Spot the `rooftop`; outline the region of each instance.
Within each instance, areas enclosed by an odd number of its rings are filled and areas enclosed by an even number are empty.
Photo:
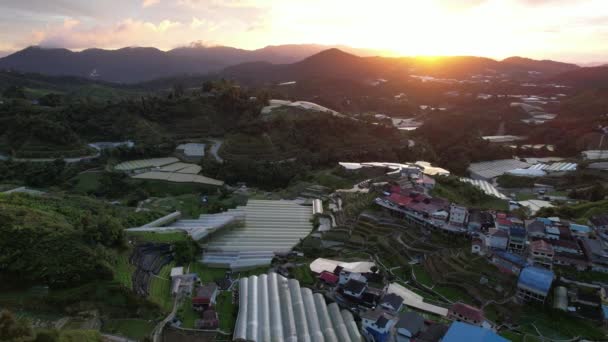
[[[548,292],[550,288],[554,278],[554,274],[552,271],[542,268],[531,266],[523,269],[519,277],[518,286],[522,285],[528,288],[534,289],[541,292],[546,293]]]
[[[468,319],[473,320],[481,323],[484,319],[483,311],[481,309],[462,303],[455,303],[449,310],[455,313],[462,315]]]
[[[415,312],[411,311],[400,313],[398,317],[399,319],[396,325],[396,329],[405,329],[410,332],[412,336],[413,336],[420,332],[424,327],[424,318]]]
[[[500,258],[508,261],[516,265],[521,267],[526,266],[527,262],[524,258],[518,255],[507,252],[501,251],[497,251],[493,253],[495,254],[494,255]]]
[[[441,342],[460,342],[464,341],[471,342],[507,342],[509,341],[490,330],[467,324],[460,322],[453,322]]]

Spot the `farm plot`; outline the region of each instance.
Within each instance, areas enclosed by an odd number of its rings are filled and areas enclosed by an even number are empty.
[[[170,272],[170,267],[167,271],[167,265],[171,262],[173,258],[171,254],[169,244],[162,244],[146,243],[136,247],[131,257],[130,262],[137,268],[132,277],[133,290],[138,294],[145,297],[151,294],[153,284],[157,287],[161,285],[156,281],[162,278],[161,272]],[[171,280],[167,280],[169,284],[166,286],[170,287],[170,281]]]

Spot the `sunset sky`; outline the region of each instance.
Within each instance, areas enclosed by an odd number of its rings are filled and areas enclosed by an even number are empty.
[[[211,45],[225,45],[249,49],[288,43],[342,44],[357,47],[374,48],[401,55],[474,55],[501,58],[514,55],[587,63],[592,62],[608,62],[608,0],[349,0],[106,0],[102,1],[80,0],[0,0],[0,56],[33,45],[67,48],[77,50],[93,47],[104,48],[118,48],[126,46],[153,46],[165,50],[198,41]]]

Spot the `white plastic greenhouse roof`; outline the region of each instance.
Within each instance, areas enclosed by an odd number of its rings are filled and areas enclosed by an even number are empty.
[[[337,266],[341,266],[344,270],[349,272],[364,273],[371,272],[371,268],[375,265],[373,262],[364,261],[356,262],[344,262],[322,258],[318,258],[310,264],[310,270],[315,273],[321,273],[324,271],[333,272]]]
[[[469,178],[465,178],[463,177],[459,179],[463,182],[469,183],[478,188],[488,195],[496,197],[500,199],[507,199],[507,196],[506,196],[497,190],[493,185],[486,181],[482,180],[474,180]]]
[[[229,230],[224,230],[212,237],[206,246],[206,250],[203,257],[203,263],[219,267],[228,264],[231,268],[236,269],[253,265],[265,265],[269,264],[275,252],[284,252],[289,251],[305,237],[310,233],[313,227],[311,222],[312,212],[312,206],[303,206],[294,201],[249,200],[247,205],[234,209],[244,213],[245,220],[243,225]],[[255,257],[250,258],[252,252]]]
[[[309,288],[301,288],[298,280],[285,278],[275,273],[240,278],[239,285],[239,311],[232,340],[239,341],[264,342],[268,341],[283,342],[362,342],[362,337],[351,313],[345,309],[341,311],[336,303],[326,304],[324,297],[319,293],[313,294]]]

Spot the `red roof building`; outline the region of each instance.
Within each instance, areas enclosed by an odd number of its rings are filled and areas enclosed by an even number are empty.
[[[215,304],[216,297],[218,292],[218,288],[216,284],[212,283],[201,286],[197,288],[195,294],[192,299],[192,304],[194,309],[201,311]]]
[[[323,271],[319,276],[318,278],[324,282],[330,285],[336,285],[339,281],[339,276],[333,273],[325,271]]]
[[[462,303],[454,303],[448,312],[448,318],[461,322],[469,323],[470,324],[480,326],[485,320],[482,310],[472,306]]]

